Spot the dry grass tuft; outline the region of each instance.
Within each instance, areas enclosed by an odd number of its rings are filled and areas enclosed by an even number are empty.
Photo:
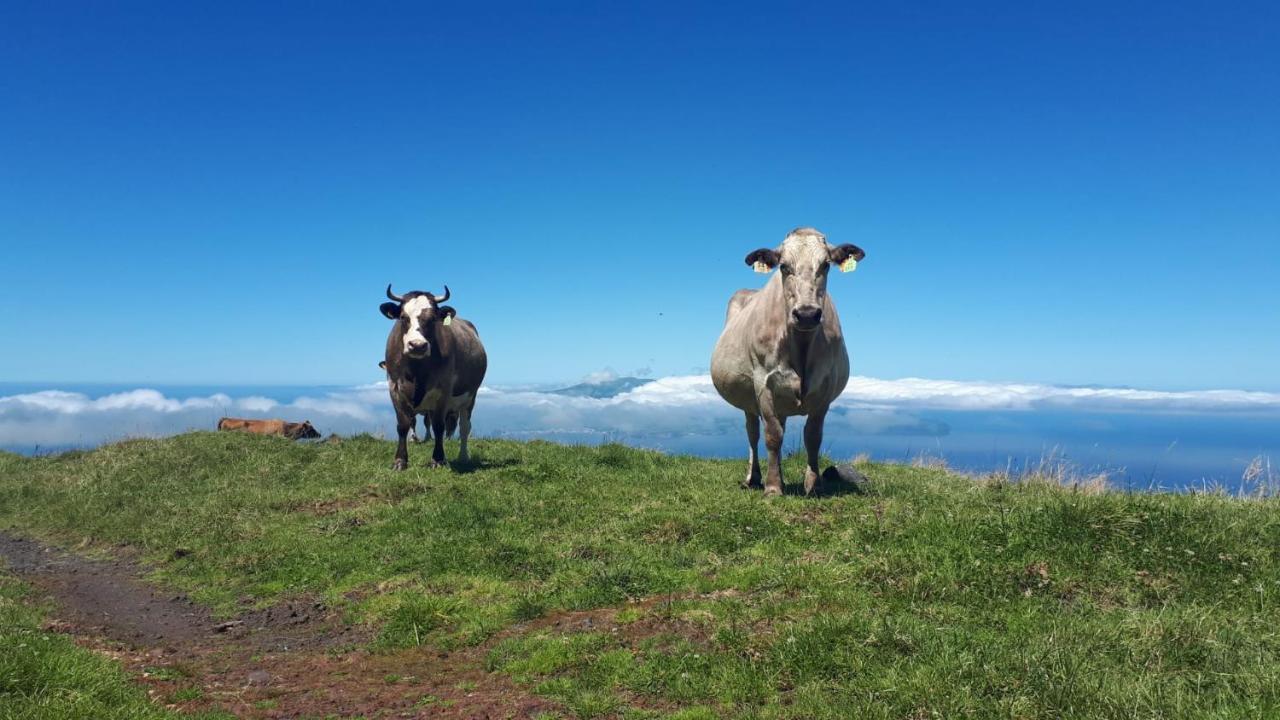
[[[1242,474],[1240,487],[1238,493],[1242,497],[1250,497],[1263,498],[1280,496],[1280,478],[1273,469],[1269,456],[1259,455],[1253,458]]]
[[[1097,495],[1110,491],[1112,487],[1110,480],[1111,474],[1120,470],[1109,471],[1103,470],[1085,471],[1067,459],[1055,449],[1043,455],[1037,464],[1029,468],[1016,478],[1017,482],[1028,484],[1041,484],[1065,488],[1085,495]]]
[[[925,469],[945,471],[949,470],[949,465],[945,458],[922,452],[912,459],[910,463],[912,467]]]

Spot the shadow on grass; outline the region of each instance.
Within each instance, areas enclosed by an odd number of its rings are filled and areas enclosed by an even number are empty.
[[[846,465],[833,465],[827,467],[823,472],[812,496],[814,498],[838,497],[848,495],[868,495],[866,476]],[[784,485],[783,492],[784,496],[805,497],[803,483],[789,483]]]
[[[478,471],[512,466],[520,463],[520,461],[515,459],[488,460],[486,459],[473,457],[468,462],[464,463],[456,460],[449,463],[450,468],[454,473],[463,475],[473,473]]]

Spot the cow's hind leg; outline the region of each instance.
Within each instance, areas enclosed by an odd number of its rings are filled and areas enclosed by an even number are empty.
[[[758,455],[758,446],[760,434],[760,417],[752,412],[745,412],[747,437],[749,448],[749,467],[747,475],[742,484],[743,488],[752,488],[759,487],[761,483],[761,473]]]
[[[460,449],[458,459],[460,463],[470,463],[468,447],[468,441],[471,430],[471,415],[473,406],[469,406],[459,410],[456,416],[457,418],[460,440]]]
[[[781,467],[781,453],[785,428],[786,417],[775,417],[768,415],[764,415],[765,444],[767,451],[767,467],[764,485],[764,495],[769,496],[783,495],[783,485]]]
[[[804,489],[806,495],[812,495],[816,488],[820,476],[818,470],[819,454],[823,436],[826,408],[821,408],[810,413],[806,421],[804,432],[804,441],[807,457],[807,466],[805,474]]]
[[[431,413],[428,417],[431,424],[431,429],[434,436],[434,446],[430,466],[435,467],[441,467],[446,465],[446,461],[444,448],[445,414],[443,411]]]

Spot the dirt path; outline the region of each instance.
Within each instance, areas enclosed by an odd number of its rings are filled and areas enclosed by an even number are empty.
[[[453,653],[419,650],[375,654],[359,648],[369,639],[363,629],[347,625],[320,603],[299,601],[244,613],[234,618],[220,618],[185,596],[160,590],[144,581],[145,568],[130,559],[93,560],[0,532],[0,561],[54,604],[50,629],[72,635],[78,643],[118,659],[159,702],[185,709],[220,708],[246,718],[272,718],[376,715],[385,717],[470,719],[529,718],[554,706],[515,687],[506,677],[483,671],[483,648],[471,648]]]

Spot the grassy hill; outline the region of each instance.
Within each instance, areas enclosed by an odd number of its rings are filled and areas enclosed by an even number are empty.
[[[1087,492],[1046,482],[958,477],[938,469],[864,463],[865,493],[843,486],[818,499],[790,496],[771,501],[737,487],[746,462],[675,457],[617,446],[592,448],[486,440],[473,443],[473,466],[436,471],[421,466],[429,451],[411,451],[414,468],[391,472],[392,444],[368,437],[312,445],[234,434],[195,433],[163,440],[139,440],[42,459],[0,454],[0,530],[100,553],[127,543],[156,568],[153,579],[231,615],[248,597],[261,606],[294,597],[319,598],[370,630],[370,646],[391,657],[422,644],[443,651],[478,647],[486,668],[557,704],[553,717],[938,718],[1255,718],[1280,716],[1280,508],[1277,500]],[[0,591],[0,707],[0,717],[39,717],[49,694],[87,693],[83,674],[52,673],[13,641],[20,632],[48,643],[10,578]],[[784,468],[789,482],[801,479],[802,461],[791,457]],[[122,688],[102,702],[142,702]]]

